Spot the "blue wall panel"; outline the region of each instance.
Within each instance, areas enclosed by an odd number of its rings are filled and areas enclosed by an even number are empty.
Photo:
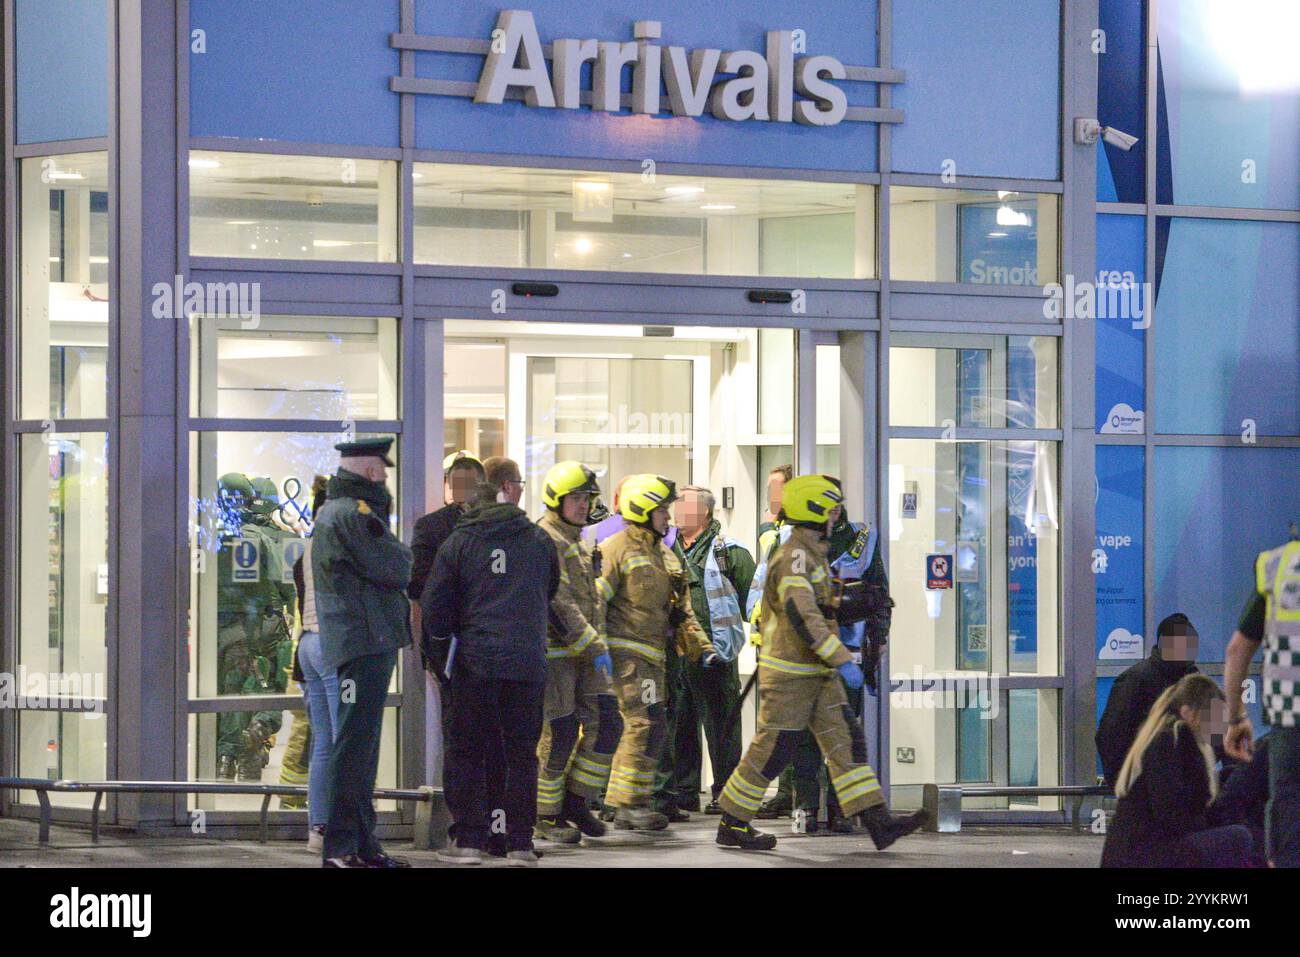
[[[1144,448],[1135,446],[1099,445],[1096,449],[1096,541],[1093,546],[1092,570],[1096,586],[1096,646],[1098,659],[1114,661],[1134,660],[1143,657],[1144,602]]]
[[[1143,203],[1145,197],[1144,160],[1147,149],[1145,126],[1144,4],[1138,0],[1099,0],[1099,24],[1105,35],[1105,50],[1098,55],[1098,117],[1101,123],[1123,130],[1140,138],[1139,142],[1127,152],[1100,141],[1097,146],[1097,199],[1101,202]]]
[[[108,136],[108,33],[109,17],[107,0],[15,0],[16,137],[18,144]]]
[[[424,149],[459,150],[644,161],[861,171],[873,171],[876,165],[876,124],[845,122],[830,128],[811,128],[792,123],[720,121],[708,115],[702,118],[594,113],[586,107],[576,110],[530,108],[518,102],[483,106],[466,99],[442,96],[420,96],[416,108],[417,144]],[[684,0],[657,0],[653,3],[611,0],[597,6],[565,0],[534,0],[530,5],[543,44],[562,37],[629,41],[634,20],[655,18],[663,23],[662,45],[764,51],[766,30],[799,29],[806,31],[808,53],[833,55],[847,65],[875,65],[877,8],[874,0],[830,0],[793,11],[783,0],[732,0],[721,8]],[[418,34],[488,39],[503,5],[487,0],[465,0],[453,5],[423,1],[416,6]],[[422,53],[416,56],[419,77],[476,82],[483,62],[480,56]],[[850,105],[873,106],[877,103],[875,84],[844,83]]]
[[[906,111],[906,119],[893,136],[893,165],[896,170],[934,174],[943,173],[945,161],[953,160],[957,176],[987,176],[1055,180],[1059,169],[1059,48],[1060,12],[1058,0],[910,0],[893,4],[893,66],[906,71],[907,81],[895,88],[893,104]]]
[[[191,0],[190,27],[206,32],[206,53],[190,53],[191,135],[203,137],[231,137],[395,147],[399,145],[399,95],[389,91],[389,79],[400,72],[399,53],[389,46],[389,34],[398,31],[400,9],[397,0],[278,0],[274,4],[252,0]]]
[[[1187,614],[1200,632],[1200,654],[1203,661],[1222,661],[1224,648],[1253,589],[1253,567],[1256,554],[1285,540],[1288,522],[1300,519],[1300,448],[1160,447],[1155,450],[1155,616],[1157,620],[1177,610]]]
[[[1097,431],[1106,434],[1140,434],[1144,432],[1146,334],[1144,329],[1133,327],[1144,322],[1138,312],[1146,313],[1146,297],[1142,285],[1145,281],[1145,218],[1138,216],[1103,214],[1096,217],[1097,310],[1095,352],[1095,406]],[[1107,287],[1117,287],[1116,292],[1122,299],[1118,316],[1111,317]],[[1138,310],[1129,307],[1131,292],[1134,296]],[[1125,286],[1129,281],[1138,285],[1136,291]]]
[[[1300,209],[1300,74],[1295,41],[1300,32],[1300,5],[1290,1],[1255,5],[1252,9],[1219,0],[1183,0],[1158,3],[1159,129],[1158,202],[1175,204]]]
[[[1300,224],[1178,218],[1159,222],[1163,238],[1157,250],[1156,429],[1159,433],[1239,435],[1251,420],[1258,435],[1300,435],[1300,270]]]

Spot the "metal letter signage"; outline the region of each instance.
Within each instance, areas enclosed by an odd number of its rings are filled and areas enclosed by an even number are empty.
[[[719,120],[781,122],[823,127],[849,122],[902,123],[902,110],[849,105],[843,82],[902,83],[903,71],[875,67],[847,66],[829,55],[799,56],[794,55],[794,30],[767,31],[765,51],[697,49],[654,44],[663,36],[659,21],[636,21],[631,41],[565,38],[543,45],[531,10],[502,10],[490,40],[397,33],[389,37],[394,49],[479,56],[484,60],[478,83],[392,76],[389,88],[395,92],[462,97],[487,105],[519,100],[531,107],[619,112],[625,109],[635,114],[701,117],[707,111]],[[581,88],[582,69],[590,62],[591,89]],[[623,92],[624,68],[632,67],[631,93]]]

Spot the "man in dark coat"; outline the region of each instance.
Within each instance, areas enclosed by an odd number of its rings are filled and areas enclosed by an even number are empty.
[[[561,577],[555,546],[515,503],[496,501],[499,488],[484,483],[479,489],[478,504],[464,515],[438,551],[420,601],[426,635],[446,640],[451,673],[444,780],[447,804],[454,820],[455,844],[438,852],[438,859],[451,863],[478,864],[493,829],[505,825],[508,864],[519,866],[537,865],[531,841],[536,820],[537,746],[542,731],[548,611]],[[506,772],[501,807],[493,807],[485,766],[490,742],[502,742]]]
[[[385,855],[374,834],[373,790],[378,767],[384,705],[399,650],[410,644],[409,606],[405,592],[411,573],[411,551],[389,529],[392,497],[385,484],[391,437],[336,444],[342,458],[337,472],[329,481],[327,502],[315,518],[311,556],[315,600],[325,669],[337,669],[340,689],[339,725],[330,761],[330,810],[324,840],[325,867],[397,867],[410,865]]]
[[[1105,784],[1113,788],[1127,753],[1156,700],[1164,690],[1186,675],[1198,671],[1195,664],[1199,639],[1198,632],[1183,613],[1174,613],[1164,619],[1157,628],[1157,639],[1148,658],[1132,666],[1116,678],[1095,736],[1096,747],[1101,760]]]

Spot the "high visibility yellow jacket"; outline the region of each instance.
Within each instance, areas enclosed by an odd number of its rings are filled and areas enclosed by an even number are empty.
[[[839,640],[837,623],[821,610],[832,606],[831,572],[828,560],[828,540],[821,538],[817,530],[796,525],[789,538],[772,556],[764,588],[761,623],[762,637],[759,665],[790,676],[813,676],[827,674],[840,665],[852,660],[852,654]]]
[[[565,522],[555,511],[549,510],[536,522],[555,544],[560,565],[560,584],[551,604],[551,620],[548,630],[547,658],[572,657],[588,653],[595,657],[608,652],[605,641],[605,605],[597,589],[593,557],[590,546],[581,540],[582,528]]]
[[[634,654],[657,664],[665,663],[668,640],[676,639],[680,651],[692,660],[713,649],[712,642],[698,623],[691,606],[687,576],[679,560],[651,530],[631,524],[601,543],[601,574],[596,584],[606,602],[607,642],[611,650]],[[682,623],[675,630],[670,624],[670,615],[675,607],[685,614]]]

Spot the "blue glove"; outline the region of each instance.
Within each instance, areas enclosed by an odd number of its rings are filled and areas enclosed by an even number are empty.
[[[850,689],[856,690],[862,688],[864,681],[864,676],[862,670],[856,663],[850,661],[838,666],[837,670],[839,674]]]
[[[612,677],[612,660],[610,654],[606,652],[595,657],[593,661],[595,669],[598,674],[602,674],[607,678]]]

